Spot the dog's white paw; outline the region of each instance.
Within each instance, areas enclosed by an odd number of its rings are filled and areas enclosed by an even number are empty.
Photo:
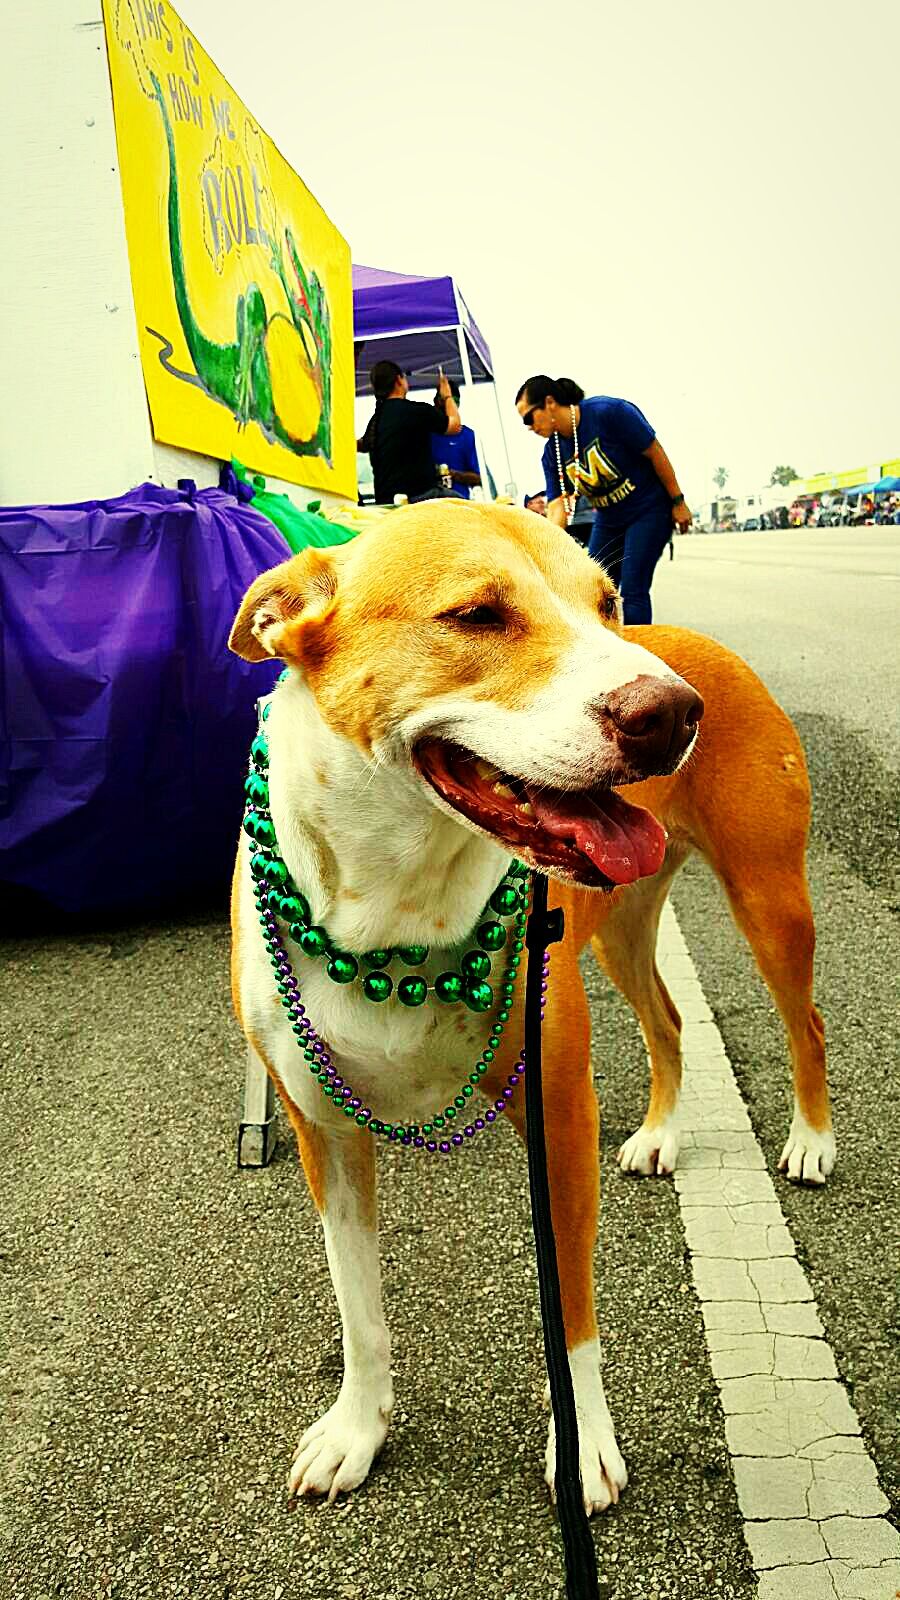
[[[586,1514],[590,1516],[616,1503],[627,1482],[627,1471],[616,1441],[612,1425],[604,1429],[578,1414],[580,1471]],[[549,1428],[545,1462],[545,1475],[552,1499],[556,1501],[556,1449],[555,1426],[552,1420]]]
[[[343,1393],[328,1411],[306,1431],[296,1451],[288,1479],[290,1496],[326,1496],[331,1504],[339,1493],[355,1489],[365,1480],[374,1459],[384,1444],[389,1429],[392,1401],[385,1407],[344,1398]]]
[[[674,1172],[677,1163],[680,1147],[680,1134],[673,1115],[662,1122],[652,1126],[645,1123],[623,1144],[617,1155],[617,1160],[623,1172],[644,1175],[668,1175]]]
[[[580,1472],[586,1512],[590,1516],[616,1503],[627,1482],[627,1470],[616,1440],[613,1424],[606,1402],[600,1373],[598,1341],[593,1340],[569,1353],[579,1434]],[[545,1458],[545,1475],[552,1499],[556,1500],[556,1439],[555,1422],[551,1415]]]
[[[788,1138],[779,1161],[779,1170],[784,1171],[791,1181],[822,1186],[833,1170],[836,1159],[836,1142],[832,1131],[816,1132],[799,1111],[795,1111]]]

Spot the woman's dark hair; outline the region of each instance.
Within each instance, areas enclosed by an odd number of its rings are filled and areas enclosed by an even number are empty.
[[[553,379],[545,374],[539,374],[529,378],[521,386],[516,395],[516,404],[525,396],[530,405],[542,406],[548,395],[561,405],[570,405],[579,404],[584,398],[584,391],[577,383],[566,377]]]
[[[395,362],[386,359],[376,363],[370,370],[370,383],[376,397],[376,409],[389,396],[399,378],[403,376],[402,370]]]

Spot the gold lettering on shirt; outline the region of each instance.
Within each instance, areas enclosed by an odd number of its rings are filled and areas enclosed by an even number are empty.
[[[604,508],[608,506],[618,504],[634,491],[635,486],[630,479],[625,479],[621,484],[607,494],[593,497],[592,504],[598,508]]]
[[[616,480],[621,476],[619,471],[600,448],[599,442],[595,440],[587,449],[584,459],[576,465],[574,459],[568,462],[566,468],[569,479],[577,491],[594,498],[598,489]]]

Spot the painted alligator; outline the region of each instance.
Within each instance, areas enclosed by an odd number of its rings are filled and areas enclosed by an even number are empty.
[[[173,287],[179,319],[196,373],[182,372],[170,362],[173,346],[163,333],[147,330],[161,341],[160,362],[171,375],[201,387],[205,393],[228,408],[241,427],[255,421],[267,438],[281,443],[297,455],[320,455],[331,462],[331,335],[329,310],[318,275],[305,273],[290,228],[285,228],[284,247],[272,240],[272,267],[281,280],[291,312],[268,314],[262,290],[255,282],[237,297],[235,312],[236,338],[230,343],[220,343],[206,337],[191,306],[184,263],[174,134],[158,77],[149,74],[165,128],[169,165],[167,216]],[[289,276],[285,261],[285,249],[293,277]]]

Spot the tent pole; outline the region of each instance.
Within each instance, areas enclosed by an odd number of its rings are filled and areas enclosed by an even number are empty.
[[[473,382],[464,331],[462,310],[459,294],[454,280],[454,293],[457,310],[457,333],[461,362],[466,384],[471,386]],[[516,491],[509,453],[508,444],[504,427],[495,377],[492,372],[491,383],[494,394],[501,436],[507,467],[507,475],[506,492],[514,498]],[[476,439],[483,486],[487,493],[488,480],[482,453],[480,434],[476,432]]]
[[[501,435],[507,467],[507,477],[506,492],[515,500],[517,493],[517,488],[513,475],[507,439],[503,422],[496,380],[492,374],[491,382],[494,395]]]
[[[472,372],[468,349],[466,349],[466,334],[463,329],[463,309],[460,305],[460,297],[456,291],[456,286],[453,282],[453,296],[456,302],[456,341],[460,347],[460,362],[463,367],[463,379],[466,389],[474,389],[472,382]],[[487,467],[482,446],[482,436],[479,429],[473,429],[476,436],[476,452],[479,459],[479,471],[482,478],[482,492],[486,502],[490,497],[490,484],[488,486]]]
[[[458,323],[456,331],[463,376],[466,387],[474,388],[470,362],[466,345],[459,304],[457,296]],[[475,429],[475,441],[483,494],[486,500],[490,500],[489,482],[480,431]]]

